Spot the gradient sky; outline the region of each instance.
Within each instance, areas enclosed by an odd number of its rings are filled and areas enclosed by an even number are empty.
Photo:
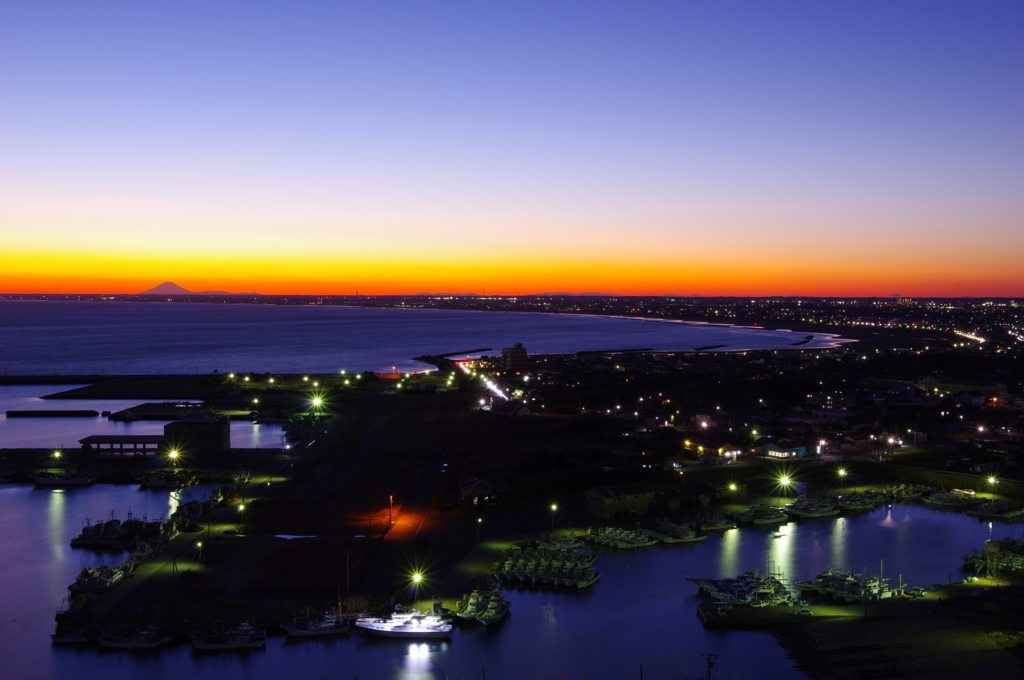
[[[618,294],[1024,296],[1024,2],[1008,2],[298,2],[0,2],[0,292],[137,292],[169,279],[187,288],[272,293],[354,293],[599,291]]]

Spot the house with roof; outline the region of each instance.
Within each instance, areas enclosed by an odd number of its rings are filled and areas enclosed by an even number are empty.
[[[801,458],[807,456],[807,447],[799,442],[788,440],[784,440],[776,442],[769,442],[761,447],[761,455],[774,458]]]
[[[684,441],[684,448],[702,462],[712,464],[730,464],[735,462],[742,452],[741,447],[724,440],[705,438],[692,438]]]

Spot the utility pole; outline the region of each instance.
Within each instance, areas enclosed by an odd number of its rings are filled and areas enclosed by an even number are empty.
[[[714,665],[714,660],[718,656],[710,653],[706,653],[702,655],[706,658],[707,662],[707,680],[712,680],[712,669]]]

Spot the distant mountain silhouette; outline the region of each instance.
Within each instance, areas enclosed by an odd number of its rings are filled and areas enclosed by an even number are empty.
[[[158,295],[253,295],[258,295],[258,293],[230,293],[223,291],[190,291],[172,282],[165,282],[157,286],[138,294],[141,295],[153,294]]]

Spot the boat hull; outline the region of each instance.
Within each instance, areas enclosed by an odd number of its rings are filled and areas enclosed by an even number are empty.
[[[423,631],[401,631],[392,629],[390,630],[360,626],[356,625],[370,634],[382,637],[399,638],[422,638],[426,639],[439,638],[445,638],[451,636],[451,630]]]

